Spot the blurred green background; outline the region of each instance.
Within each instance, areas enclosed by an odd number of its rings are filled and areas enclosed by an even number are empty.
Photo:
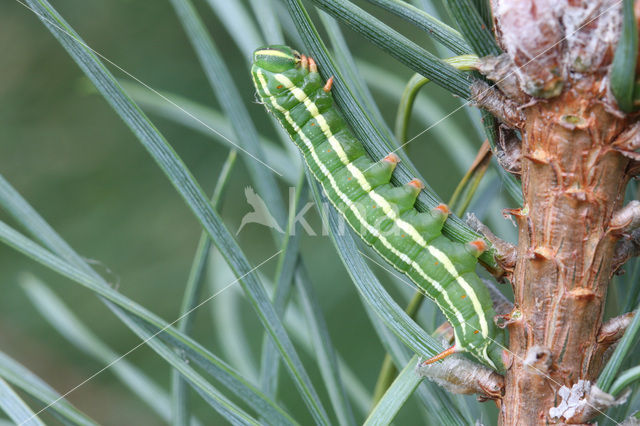
[[[0,172],[80,254],[95,262],[99,271],[123,293],[169,321],[175,320],[200,230],[192,214],[133,135],[101,97],[92,92],[79,69],[30,10],[15,1],[6,0],[0,6]],[[169,91],[218,109],[206,79],[168,1],[100,0],[79,1],[57,0],[51,2],[90,46],[155,89]],[[48,271],[9,248],[0,245],[2,284],[0,300],[0,347],[63,393],[103,367],[67,343],[41,318],[18,285],[19,275],[29,270],[52,287],[97,335],[119,352],[125,352],[140,342],[93,294]],[[327,236],[304,236],[301,248],[337,349],[366,387],[372,391],[384,353],[367,319],[357,294]],[[106,370],[68,396],[69,400],[101,423],[149,425],[162,423]],[[210,193],[228,150],[211,138],[152,115],[152,119],[204,187]],[[245,59],[204,1],[196,3],[234,75],[249,109],[264,136],[277,140],[262,106],[255,103]],[[440,146],[429,131],[411,144],[410,156],[444,200],[448,199],[462,174]],[[243,332],[257,363],[263,329],[240,295],[236,313],[241,323],[212,325],[211,303],[199,311],[195,336],[217,354],[225,354],[218,335],[220,329],[239,327]],[[252,184],[240,160],[233,173],[220,214],[234,235],[244,214],[252,210],[244,198],[244,188]],[[345,30],[351,49],[360,60],[372,62],[405,81],[413,74],[351,32]],[[255,266],[276,251],[267,229],[250,223],[237,238]],[[167,388],[169,383],[169,369],[153,352],[143,346],[126,357]],[[281,398],[297,418],[308,416],[287,376],[282,374]],[[398,100],[374,92],[384,116],[392,126]],[[457,105],[449,95],[434,86],[424,90],[448,112]],[[451,117],[478,147],[481,141],[462,110]],[[194,396],[196,412],[208,425],[216,422],[217,417]],[[396,26],[416,41],[430,47],[423,35],[404,26]],[[389,286],[402,305],[412,293]],[[311,210],[306,216],[317,231],[321,229],[317,213]],[[418,120],[412,124],[410,135],[416,134],[430,123]],[[260,270],[272,278],[276,262],[270,262]],[[316,379],[319,375],[310,358],[302,359]],[[237,287],[220,296],[221,301],[240,293]],[[226,274],[220,268],[209,271],[209,279]],[[399,24],[395,18],[377,12],[388,24]],[[405,424],[417,421],[404,410]],[[117,78],[128,78],[112,67]],[[288,197],[288,188],[282,184],[283,197]],[[496,187],[495,178],[484,189]]]

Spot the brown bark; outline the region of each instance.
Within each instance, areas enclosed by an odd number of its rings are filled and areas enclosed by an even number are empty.
[[[505,425],[570,424],[587,423],[595,413],[616,401],[593,385],[604,364],[606,351],[620,333],[610,331],[612,324],[602,327],[604,303],[611,275],[624,259],[634,254],[635,241],[630,234],[640,224],[640,205],[631,205],[621,211],[625,187],[630,177],[639,171],[640,125],[635,117],[620,113],[608,88],[608,73],[620,28],[621,17],[620,4],[610,0],[491,0],[497,38],[505,53],[496,58],[484,58],[479,69],[490,78],[500,77],[495,89],[474,91],[474,101],[489,110],[507,126],[519,128],[522,136],[520,153],[519,170],[522,182],[524,207],[512,210],[519,228],[516,262],[512,277],[515,307],[507,324],[509,332],[509,349],[506,353],[505,393],[500,402],[500,424]],[[570,398],[574,407],[566,411]]]
[[[520,232],[517,249],[499,243],[499,239],[489,232],[484,232],[496,245],[505,270],[514,288],[514,309],[502,319],[509,332],[509,346],[505,353],[504,393],[497,398],[500,425],[586,424],[609,407],[623,403],[625,398],[616,399],[594,386],[612,347],[623,334],[632,316],[620,316],[602,325],[608,284],[613,274],[629,257],[640,254],[640,201],[621,206],[629,178],[640,173],[640,124],[637,114],[625,114],[618,110],[615,98],[608,88],[611,62],[620,30],[621,17],[620,2],[609,0],[491,0],[497,39],[504,51],[500,56],[483,58],[477,69],[496,84],[475,83],[471,89],[474,103],[490,112],[501,122],[502,138],[498,147],[507,170],[521,177],[524,204],[521,208],[504,210],[514,216]],[[519,129],[521,140],[514,137]]]
[[[526,120],[523,129],[522,185],[525,204],[520,216],[515,216],[519,227],[518,255],[513,280],[516,308],[522,313],[520,320],[509,323],[510,345],[509,368],[506,374],[506,392],[501,405],[500,422],[504,425],[559,423],[567,419],[551,419],[548,411],[560,402],[557,392],[563,385],[570,388],[580,380],[594,381],[602,366],[598,340],[607,288],[612,271],[612,259],[619,236],[610,229],[609,224],[614,212],[620,208],[628,178],[627,169],[630,160],[611,146],[627,124],[626,120],[608,112],[600,101],[599,80],[596,76],[583,77],[578,81],[565,82],[566,90],[559,96],[544,102],[539,102],[525,109]]]

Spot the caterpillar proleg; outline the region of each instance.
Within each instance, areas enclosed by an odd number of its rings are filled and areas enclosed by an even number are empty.
[[[442,235],[441,230],[449,212],[445,205],[441,205],[429,212],[418,212],[413,205],[424,185],[416,179],[398,187],[389,182],[399,158],[393,153],[377,162],[372,160],[350,130],[333,102],[331,91],[333,77],[324,83],[314,60],[286,46],[269,46],[254,51],[252,75],[259,97],[269,111],[275,115],[302,152],[305,161],[313,176],[319,181],[331,202],[360,237],[392,265],[411,279],[438,305],[454,329],[455,345],[430,361],[436,361],[455,352],[467,352],[484,364],[498,371],[503,370],[502,355],[504,332],[492,322],[495,315],[489,293],[475,272],[478,257],[486,247],[481,240],[467,244],[452,241]]]

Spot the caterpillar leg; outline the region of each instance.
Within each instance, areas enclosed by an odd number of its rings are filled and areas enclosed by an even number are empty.
[[[331,89],[334,81],[334,77],[332,75],[327,81],[323,88],[323,91],[328,92],[330,92]]]
[[[431,364],[441,360],[457,352],[455,344],[449,348],[438,354],[426,360],[421,364],[424,365],[422,366]]]
[[[317,64],[313,58],[309,56],[308,58],[309,68],[308,68],[311,73],[317,73],[318,71]]]
[[[471,252],[475,257],[479,257],[487,248],[485,241],[481,239],[477,239],[468,243],[468,246]]]
[[[446,204],[442,203],[433,209],[438,210],[447,215],[451,214],[450,213],[450,210],[448,206]]]
[[[303,54],[301,55],[300,56],[299,61],[301,68],[306,69],[310,72],[314,73],[318,71],[317,66],[317,64],[313,58],[309,56]]]
[[[400,158],[394,153],[391,153],[384,157],[383,161],[389,162],[395,164],[399,163],[400,162]]]

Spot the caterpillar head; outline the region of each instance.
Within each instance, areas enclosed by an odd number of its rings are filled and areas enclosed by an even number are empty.
[[[253,63],[260,68],[275,73],[281,73],[296,66],[300,62],[301,58],[300,54],[295,50],[287,46],[281,45],[271,45],[256,50],[253,55]]]

